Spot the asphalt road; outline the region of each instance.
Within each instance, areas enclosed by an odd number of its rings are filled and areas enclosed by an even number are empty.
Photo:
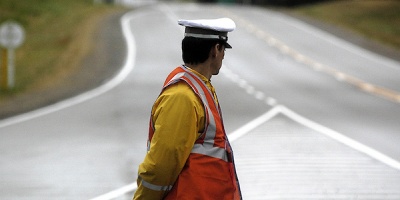
[[[128,54],[122,71],[117,77],[99,88],[74,98],[32,113],[0,121],[0,130],[2,137],[0,141],[0,199],[90,199],[135,182],[137,167],[145,155],[149,115],[152,104],[159,93],[166,74],[181,63],[180,42],[183,36],[183,29],[177,25],[177,19],[231,17],[237,24],[237,29],[228,36],[233,49],[226,52],[223,69],[219,75],[212,78],[212,82],[216,88],[222,106],[227,132],[236,135],[249,121],[256,127],[262,127],[271,118],[264,118],[257,126],[252,122],[263,114],[278,111],[271,117],[285,126],[277,126],[282,131],[289,127],[295,128],[292,132],[308,133],[310,128],[317,132],[336,133],[381,153],[375,157],[360,147],[361,154],[379,160],[380,168],[391,165],[381,156],[394,160],[390,173],[395,173],[393,184],[399,182],[397,165],[400,160],[400,124],[398,120],[400,116],[400,63],[364,50],[311,26],[281,13],[249,7],[219,6],[202,6],[194,4],[158,4],[143,7],[122,17],[123,30],[128,44]],[[129,189],[117,196],[121,199],[130,199],[133,191]],[[238,136],[233,140],[242,147],[251,146]],[[238,152],[239,160],[251,152],[244,149]],[[333,149],[318,147],[318,153]],[[246,134],[254,129],[246,128],[240,134]],[[279,113],[290,118],[276,117]],[[344,142],[335,136],[337,141]],[[372,164],[368,162],[361,165]]]

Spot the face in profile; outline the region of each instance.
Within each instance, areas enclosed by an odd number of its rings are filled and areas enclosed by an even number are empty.
[[[225,51],[225,46],[220,44],[216,44],[214,48],[215,50],[215,65],[213,67],[213,75],[218,75],[221,67],[222,67],[222,60],[224,59]]]

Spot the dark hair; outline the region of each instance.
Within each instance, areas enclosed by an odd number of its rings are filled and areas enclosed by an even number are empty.
[[[182,41],[182,56],[184,63],[191,64],[197,64],[202,63],[206,61],[209,55],[211,49],[214,45],[219,44],[223,44],[223,41],[210,39],[203,39],[191,37],[185,37]]]

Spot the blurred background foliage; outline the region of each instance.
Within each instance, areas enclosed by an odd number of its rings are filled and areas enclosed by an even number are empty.
[[[18,22],[25,28],[25,42],[20,48],[16,49],[16,83],[15,88],[8,90],[2,88],[0,91],[0,101],[4,98],[25,90],[27,88],[41,88],[51,86],[77,68],[81,59],[91,48],[90,38],[95,28],[98,19],[106,13],[110,12],[116,8],[104,4],[95,5],[92,0],[31,0],[27,1],[21,0],[0,0],[0,23],[10,20]]]
[[[381,43],[395,49],[400,50],[400,1],[396,0],[344,0],[340,1],[336,0],[337,1],[327,1],[323,3],[305,5],[294,8],[293,11],[300,14],[316,19],[320,21],[334,25],[361,35],[365,37]]]
[[[328,1],[326,0],[191,0],[194,1],[205,3],[228,3],[243,4],[260,5],[264,5],[283,6],[289,7],[301,5],[314,3],[319,2]]]
[[[0,23],[11,20],[21,23],[25,29],[26,34],[25,43],[16,50],[16,87],[11,90],[0,89],[0,104],[3,99],[26,90],[33,90],[37,88],[49,87],[67,76],[72,72],[79,69],[80,60],[89,52],[92,47],[93,40],[92,36],[95,31],[97,22],[108,13],[123,9],[120,7],[111,5],[115,0],[1,0],[0,5]],[[252,5],[263,6],[305,16],[349,30],[394,48],[400,50],[400,1],[396,0],[178,0],[182,2],[218,3],[242,5]],[[94,4],[95,1],[104,2],[104,4]]]
[[[400,0],[179,0],[185,2],[216,3],[220,3],[242,5],[253,5],[266,7],[300,15],[314,19],[324,23],[339,27],[343,29],[360,35],[363,37],[371,39],[398,51],[400,50]]]

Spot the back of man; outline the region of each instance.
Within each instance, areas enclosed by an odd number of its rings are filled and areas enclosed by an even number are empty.
[[[227,33],[235,28],[234,22],[226,18],[214,20],[180,20],[179,24],[185,26],[185,37],[182,42],[182,56],[185,64],[178,67],[169,74],[165,82],[161,93],[154,104],[152,110],[149,128],[148,151],[143,162],[139,167],[138,180],[138,188],[133,199],[241,199],[240,189],[236,174],[231,147],[227,138],[224,127],[220,108],[214,88],[211,84],[211,76],[219,73],[225,53],[225,48],[232,48],[227,42]]]

